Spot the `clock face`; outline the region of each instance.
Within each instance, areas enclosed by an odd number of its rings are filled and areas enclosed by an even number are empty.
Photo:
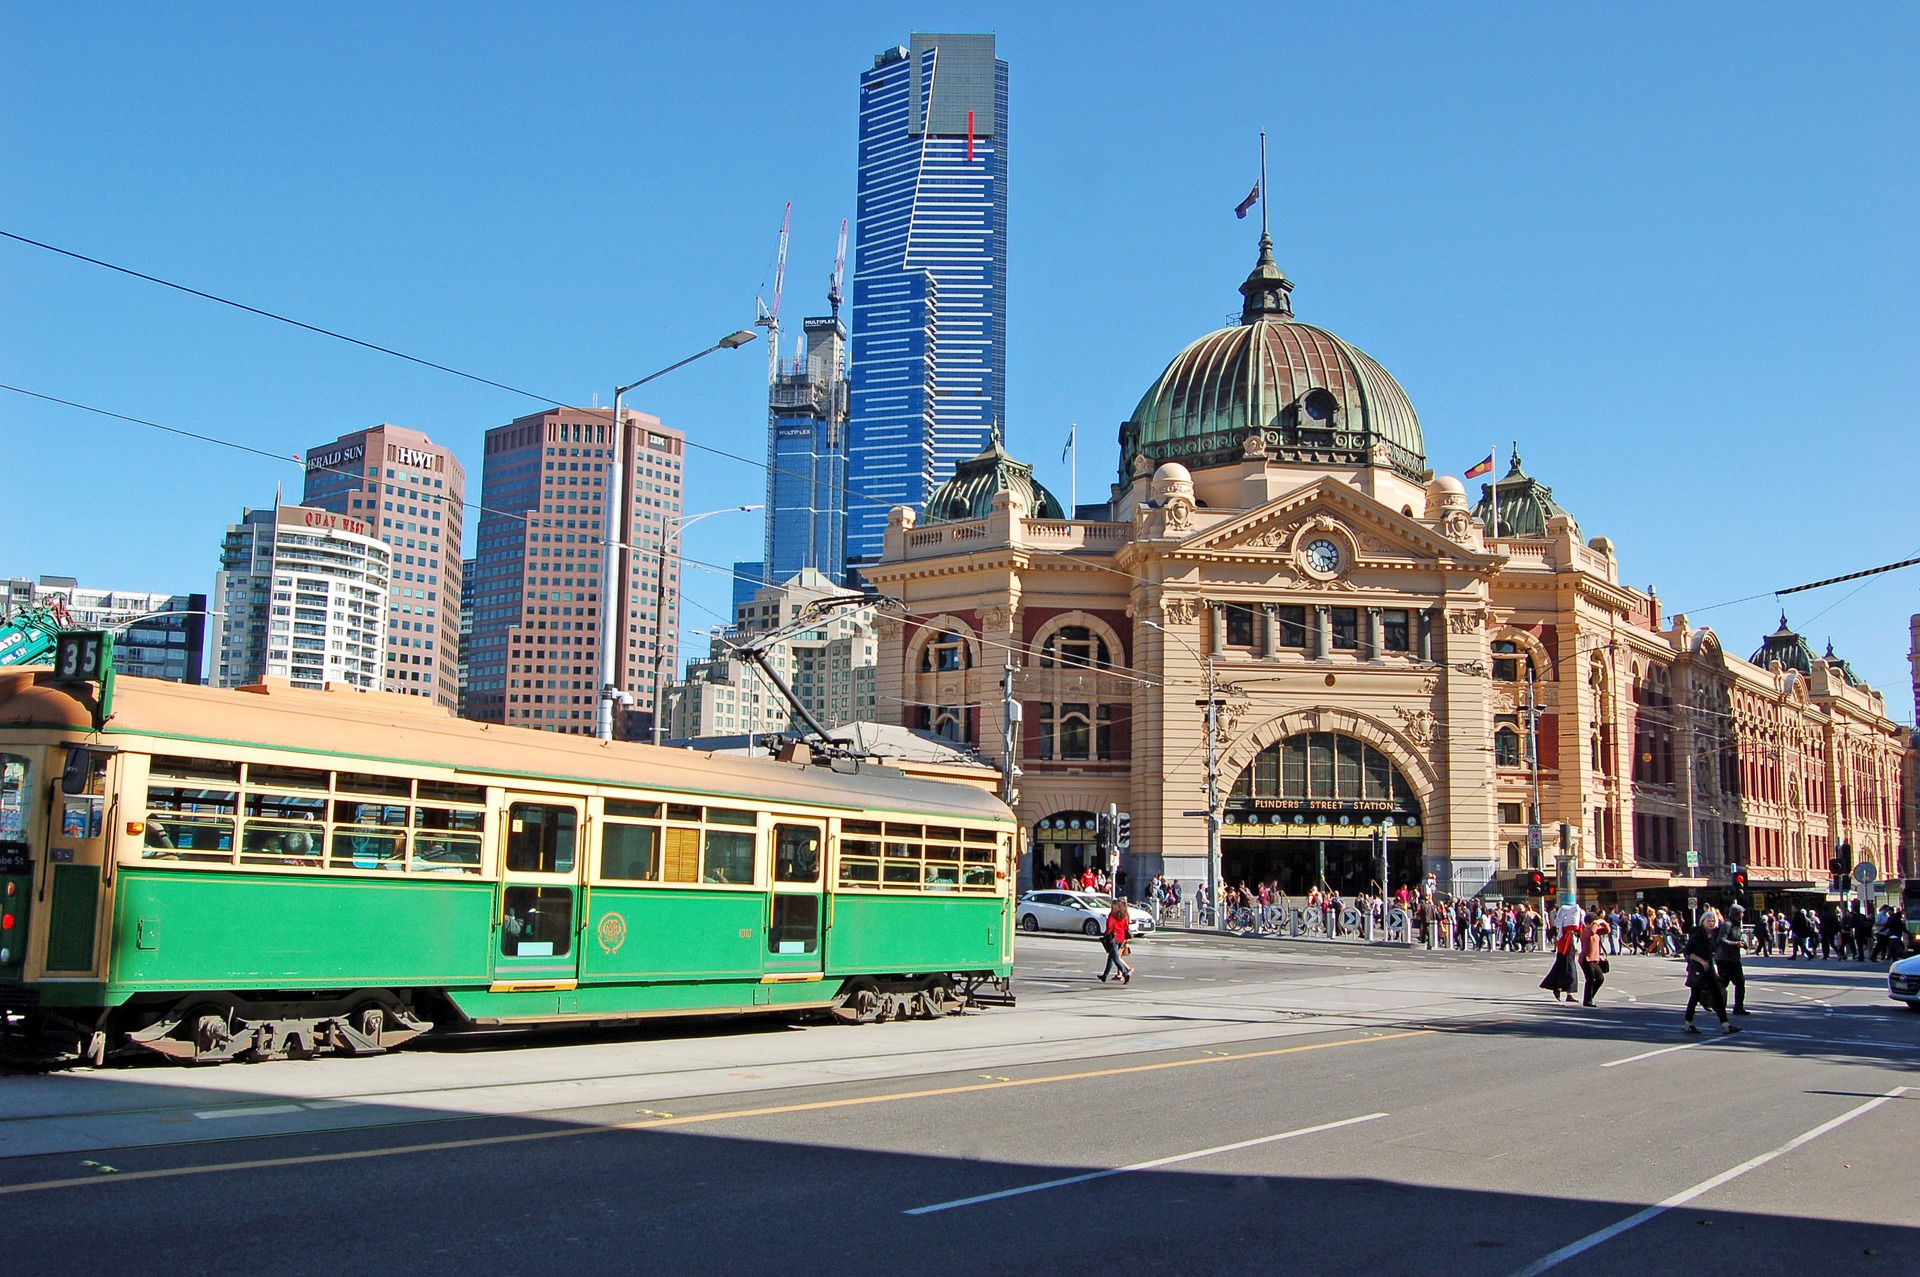
[[[1322,538],[1311,542],[1304,548],[1304,564],[1313,571],[1323,573],[1332,573],[1339,567],[1341,555],[1338,548],[1332,541]]]

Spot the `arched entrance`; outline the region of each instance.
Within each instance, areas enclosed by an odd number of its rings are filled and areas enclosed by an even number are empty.
[[[1062,875],[1076,878],[1086,867],[1095,867],[1099,820],[1094,812],[1065,811],[1040,819],[1034,827],[1031,843],[1032,887],[1036,889],[1052,888]]]
[[[1424,871],[1422,854],[1423,814],[1415,791],[1389,757],[1359,738],[1335,732],[1313,731],[1291,735],[1262,749],[1236,779],[1227,798],[1222,837],[1222,870],[1226,883],[1254,886],[1270,881],[1281,894],[1302,895],[1316,885],[1329,886],[1346,895],[1379,889],[1380,833],[1386,833],[1389,891],[1404,884],[1418,888]]]

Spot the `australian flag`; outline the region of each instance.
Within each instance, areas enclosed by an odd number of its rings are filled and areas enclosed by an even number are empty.
[[[1260,183],[1256,183],[1245,198],[1235,208],[1236,217],[1243,220],[1250,210],[1259,199],[1261,195]]]

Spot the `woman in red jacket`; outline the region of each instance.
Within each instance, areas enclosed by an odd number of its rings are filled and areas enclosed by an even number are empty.
[[[1101,939],[1107,954],[1107,964],[1098,978],[1104,983],[1117,968],[1122,983],[1130,982],[1132,971],[1121,954],[1128,941],[1130,925],[1130,908],[1125,900],[1116,898],[1112,903]]]

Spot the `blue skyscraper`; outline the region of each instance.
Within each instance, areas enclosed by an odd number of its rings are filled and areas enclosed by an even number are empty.
[[[909,47],[884,51],[861,77],[847,506],[846,558],[855,566],[879,557],[889,508],[903,504],[918,508],[959,461],[982,451],[1005,412],[1005,361],[1008,73],[991,35],[915,33]]]
[[[757,588],[784,583],[810,567],[835,582],[843,579],[846,551],[847,416],[849,397],[846,369],[847,331],[839,316],[837,287],[831,316],[804,318],[802,347],[789,358],[783,354],[771,384],[764,554],[760,562],[735,562],[734,606],[751,600]]]

